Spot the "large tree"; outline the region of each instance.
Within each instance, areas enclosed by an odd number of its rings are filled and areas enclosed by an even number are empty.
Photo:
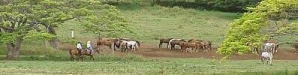
[[[297,13],[298,4],[297,0],[265,0],[261,2],[260,2],[258,6],[249,8],[250,11],[246,13],[245,12],[241,18],[236,20],[229,25],[230,27],[228,30],[225,38],[217,52],[217,53],[225,55],[227,57],[235,53],[237,53],[241,54],[246,52],[249,51],[249,47],[244,44],[248,42],[252,43],[251,47],[256,47],[260,46],[263,41],[276,32],[279,33],[284,33],[284,32],[289,30],[294,31],[292,30],[297,30],[297,24],[295,23],[286,23],[276,30],[269,32],[274,32],[269,34],[267,30],[268,26],[274,26],[272,25],[278,26],[271,22],[273,22],[280,21],[286,19],[286,20],[290,19],[294,19],[297,18]]]
[[[30,36],[31,31],[39,32],[37,37],[51,37],[49,41],[50,41],[51,45],[57,48],[57,43],[58,39],[49,35],[44,33],[49,33],[56,36],[55,28],[67,21],[72,20],[78,21],[84,26],[92,26],[96,28],[101,29],[107,26],[106,30],[117,31],[117,26],[125,28],[127,24],[122,20],[124,19],[120,17],[116,19],[109,19],[109,16],[117,16],[117,14],[107,14],[112,13],[118,12],[113,6],[101,4],[99,1],[89,0],[11,0],[9,1],[3,1],[6,3],[1,3],[0,10],[0,43],[3,43],[7,45],[7,49],[8,51],[7,55],[7,59],[13,59],[19,57],[19,51],[21,47],[21,44],[24,38],[29,35]],[[109,23],[100,24],[97,22],[104,22],[106,21],[114,21]],[[114,10],[103,13],[99,11],[105,11],[108,10]],[[105,17],[99,17],[103,15],[110,15]],[[102,20],[106,18],[108,20]],[[101,31],[104,32],[106,31]]]

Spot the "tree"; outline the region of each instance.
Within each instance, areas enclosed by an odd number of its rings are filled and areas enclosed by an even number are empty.
[[[241,54],[246,52],[249,51],[248,46],[245,46],[245,43],[248,42],[252,43],[252,47],[256,47],[260,45],[264,40],[268,38],[268,34],[264,34],[264,28],[266,28],[266,26],[270,26],[269,21],[273,20],[277,21],[283,19],[289,19],[288,15],[289,16],[292,16],[292,18],[295,18],[294,14],[289,14],[294,12],[289,10],[297,10],[298,6],[298,4],[297,0],[265,0],[261,2],[260,2],[258,6],[254,7],[250,7],[248,8],[250,11],[246,13],[245,12],[241,18],[236,20],[229,25],[230,27],[228,30],[225,38],[217,52],[217,53],[225,55],[225,59],[226,58],[235,53]],[[295,27],[288,27],[291,26],[296,26],[297,29],[297,24],[293,23],[291,24],[286,24],[286,27],[293,28],[295,29]],[[281,29],[288,30],[290,29],[284,29],[283,27],[280,29],[276,31],[281,31]],[[287,15],[282,15],[282,13],[286,13]]]
[[[97,10],[107,10],[111,9],[112,6],[106,5],[101,4],[99,1],[89,0],[11,0],[13,1],[8,1],[5,3],[1,3],[0,10],[0,43],[3,43],[7,45],[7,49],[8,51],[7,55],[7,59],[14,59],[19,57],[19,51],[21,47],[21,44],[25,36],[26,37],[31,36],[42,37],[47,38],[52,40],[49,41],[57,41],[57,38],[52,36],[56,35],[55,31],[55,27],[59,27],[59,25],[61,25],[65,22],[70,20],[74,20],[81,21],[81,23],[85,25],[85,26],[90,24],[95,25],[95,22],[98,22],[98,20],[94,20],[93,19],[97,19],[99,15],[95,15]],[[112,25],[106,25],[111,27],[109,28],[111,29],[116,28],[118,27],[113,27],[114,23],[109,23]],[[35,32],[33,31],[38,32],[37,35],[30,35]],[[116,11],[110,11],[111,13],[116,12],[118,11],[114,9],[112,9]],[[53,35],[46,34],[44,33],[49,33]],[[106,15],[104,14],[98,13],[101,15]],[[94,21],[88,21],[92,19]],[[102,19],[106,18],[108,17],[104,17]],[[111,20],[115,20],[113,19],[108,19]]]

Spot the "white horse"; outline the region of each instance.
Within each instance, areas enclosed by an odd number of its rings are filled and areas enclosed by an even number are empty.
[[[264,61],[268,62],[266,63],[272,65],[273,55],[273,51],[274,51],[276,46],[275,45],[274,43],[265,43],[263,47],[263,49],[261,55],[261,60],[264,64]]]
[[[139,45],[137,41],[126,41],[127,49],[129,49],[136,52],[137,48],[139,48]]]

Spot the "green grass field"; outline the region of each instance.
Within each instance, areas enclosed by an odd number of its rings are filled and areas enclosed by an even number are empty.
[[[261,75],[291,75],[298,74],[297,66],[298,61],[294,61],[278,60],[274,61],[274,65],[270,66],[265,64],[261,64],[259,60],[229,60],[221,63],[217,60],[206,59],[194,58],[183,59],[177,58],[173,58],[171,59],[139,59],[143,61],[135,61],[137,60],[129,61],[125,61],[121,60],[117,61],[100,61],[93,62],[91,61],[87,62],[55,61],[0,61],[0,70],[1,74],[59,74],[89,74],[112,75],[168,75],[172,75],[170,74],[179,75],[198,75],[204,74],[227,75],[256,75],[254,74]]]
[[[3,60],[6,54],[6,45],[0,45],[0,74],[77,74],[89,74],[112,75],[165,75],[202,75],[200,74],[236,75],[285,75],[289,74],[294,75],[298,74],[297,68],[298,64],[298,60],[274,60],[273,66],[266,65],[260,63],[260,60],[228,60],[222,63],[218,60],[195,58],[169,58],[155,59],[137,56],[133,55],[129,56],[119,57],[111,55],[96,55],[95,61],[89,61],[89,60],[82,62],[74,61],[70,61],[67,52],[59,51],[55,51],[48,45],[44,44],[44,40],[24,40],[21,50],[21,56],[18,60],[14,61]],[[171,37],[175,38],[208,40],[213,41],[216,48],[224,38],[225,33],[228,28],[228,24],[241,16],[241,13],[231,13],[214,11],[210,11],[190,9],[185,9],[177,7],[172,8],[156,6],[152,7],[130,8],[120,7],[121,15],[130,21],[129,27],[138,35],[131,36],[134,34],[124,34],[120,36],[124,37],[133,38],[151,44],[157,44],[159,38],[164,38]],[[75,32],[75,39],[81,41],[94,40],[97,38],[97,34],[88,33],[83,31],[82,27],[72,20],[57,28],[58,37],[61,42],[70,42],[70,35],[72,28]],[[287,36],[279,36],[275,38],[282,41],[291,41],[296,40],[297,36],[285,35]],[[285,45],[280,48],[289,48],[289,45]]]

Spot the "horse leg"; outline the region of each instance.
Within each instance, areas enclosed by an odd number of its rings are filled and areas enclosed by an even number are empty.
[[[159,43],[159,48],[162,48],[162,42]]]
[[[175,48],[175,45],[171,45],[170,50],[171,48],[171,50]]]
[[[82,54],[80,57],[83,62],[84,58]]]
[[[94,60],[93,55],[90,55],[90,60]]]
[[[272,65],[273,55],[271,53],[269,59],[269,64]]]
[[[265,58],[261,57],[261,61],[264,65],[264,59]]]
[[[73,55],[71,55],[70,60],[73,61],[74,61],[74,59]]]

